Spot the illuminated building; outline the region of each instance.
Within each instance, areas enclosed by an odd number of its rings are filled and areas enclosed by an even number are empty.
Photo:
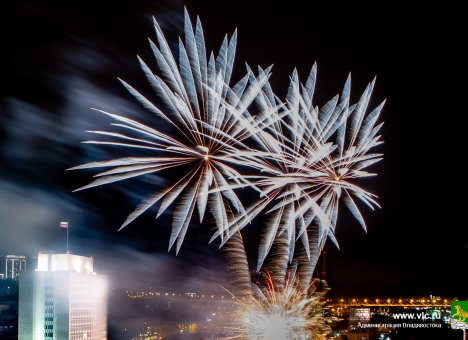
[[[93,258],[69,254],[39,254],[37,269],[33,272],[28,272],[20,277],[19,302],[19,340],[100,340],[107,339],[107,281],[105,276],[96,274],[93,270]]]
[[[11,255],[7,255],[5,259],[5,278],[8,279],[18,279],[20,272],[26,270],[26,257],[24,256]]]
[[[4,278],[4,274],[2,273],[0,273],[0,280],[3,280]]]

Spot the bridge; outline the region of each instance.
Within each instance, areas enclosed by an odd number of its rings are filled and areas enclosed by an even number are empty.
[[[438,297],[426,298],[422,297],[418,298],[390,298],[351,298],[331,299],[327,299],[326,306],[334,308],[359,307],[432,307],[450,307],[451,299]]]

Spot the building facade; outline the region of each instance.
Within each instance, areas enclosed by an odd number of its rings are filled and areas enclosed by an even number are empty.
[[[107,280],[105,276],[96,274],[93,270],[93,258],[69,254],[39,254],[37,269],[33,272],[29,272],[21,276],[19,294],[19,340],[100,340],[107,339]]]
[[[5,278],[8,279],[18,279],[21,272],[26,270],[26,257],[24,256],[12,255],[7,255],[5,259]]]

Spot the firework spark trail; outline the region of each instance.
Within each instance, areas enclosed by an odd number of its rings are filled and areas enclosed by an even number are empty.
[[[151,207],[160,202],[157,218],[171,205],[175,204],[173,222],[169,245],[169,250],[176,242],[176,251],[179,251],[196,206],[202,222],[207,205],[217,225],[217,233],[223,240],[227,235],[231,209],[226,209],[226,203],[242,216],[246,216],[243,205],[228,184],[230,178],[234,179],[235,185],[242,187],[252,185],[228,161],[228,155],[241,147],[253,152],[242,142],[256,133],[257,120],[262,117],[251,117],[248,108],[268,79],[269,69],[254,76],[248,67],[246,75],[232,88],[228,86],[233,66],[237,35],[236,31],[229,40],[226,35],[216,58],[213,53],[207,56],[202,27],[198,17],[194,31],[187,11],[185,11],[185,42],[179,39],[179,61],[176,61],[158,24],[154,21],[157,45],[150,40],[150,45],[162,77],[153,73],[142,59],[138,58],[143,71],[162,104],[154,104],[122,79],[122,84],[146,109],[157,117],[157,122],[164,121],[173,128],[173,133],[168,134],[123,116],[98,110],[115,121],[112,126],[119,128],[120,132],[94,131],[89,132],[114,139],[107,141],[92,140],[87,143],[143,150],[155,154],[151,157],[133,156],[105,161],[93,162],[78,166],[71,169],[112,168],[96,175],[97,179],[77,191],[177,167],[190,168],[171,186],[155,193],[139,204],[122,225],[122,229]],[[221,191],[215,189],[220,187],[226,188]]]

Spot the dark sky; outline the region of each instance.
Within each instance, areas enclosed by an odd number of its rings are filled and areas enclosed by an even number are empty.
[[[344,212],[337,227],[340,252],[328,244],[327,272],[333,294],[403,294],[430,294],[467,297],[466,270],[468,243],[465,208],[464,149],[466,144],[462,118],[466,111],[465,95],[466,56],[460,9],[442,5],[409,6],[395,1],[291,1],[278,4],[268,1],[160,1],[116,2],[103,0],[92,2],[11,1],[1,12],[2,56],[0,134],[0,255],[19,253],[31,256],[40,250],[64,250],[65,233],[56,226],[61,219],[70,220],[71,244],[74,252],[95,256],[98,269],[111,275],[123,285],[166,284],[186,277],[189,284],[205,281],[216,282],[218,274],[225,275],[222,257],[215,247],[206,246],[210,230],[195,227],[191,230],[179,256],[166,252],[169,236],[168,216],[155,221],[151,212],[118,234],[117,228],[134,206],[156,183],[164,184],[165,178],[150,178],[77,193],[70,191],[90,181],[90,172],[65,172],[66,168],[88,161],[105,159],[108,151],[80,144],[87,137],[83,130],[104,128],[109,122],[89,108],[96,107],[136,117],[143,112],[116,80],[120,76],[138,88],[148,88],[138,67],[136,55],[152,60],[146,37],[153,37],[151,15],[155,16],[172,42],[181,32],[184,3],[193,17],[197,14],[201,16],[209,49],[217,49],[225,33],[232,33],[237,26],[239,35],[234,80],[243,74],[245,61],[252,66],[274,64],[272,86],[280,96],[284,96],[292,69],[296,66],[303,80],[314,62],[318,62],[318,81],[315,102],[320,105],[340,91],[348,72],[352,72],[355,99],[373,77],[378,76],[372,104],[388,98],[383,113],[384,160],[374,168],[380,175],[362,184],[380,197],[382,210],[363,210],[368,226],[367,234]]]

